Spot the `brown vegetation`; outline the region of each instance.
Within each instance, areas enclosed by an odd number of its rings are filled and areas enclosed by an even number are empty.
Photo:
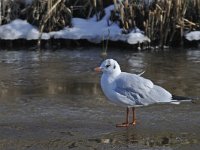
[[[33,0],[32,5],[26,5],[23,0],[0,0],[0,25],[8,23],[13,20],[17,18],[27,19],[29,23],[30,23],[38,27],[41,33],[44,32],[56,31],[61,29],[67,26],[72,26],[71,21],[72,17],[77,17],[88,18],[96,14],[97,21],[101,19],[104,14],[104,7],[110,4],[114,4],[115,9],[111,12],[110,21],[118,23],[121,28],[123,28],[124,33],[128,33],[137,27],[145,33],[151,40],[153,45],[158,45],[162,47],[165,45],[171,45],[175,41],[182,44],[183,40],[184,31],[187,31],[199,29],[200,21],[200,0],[145,0],[141,1],[137,0],[115,0],[111,1],[107,0]]]
[[[115,10],[112,14],[112,20],[116,22],[116,20],[120,22],[121,27],[123,27],[125,32],[128,32],[136,27],[146,32],[144,33],[150,38],[153,43],[162,47],[165,45],[170,45],[175,40],[180,40],[180,43],[182,43],[183,35],[185,30],[189,31],[199,28],[200,20],[200,0],[155,0],[153,2],[145,1],[129,0],[125,0],[122,2],[117,0],[113,0],[115,6]]]

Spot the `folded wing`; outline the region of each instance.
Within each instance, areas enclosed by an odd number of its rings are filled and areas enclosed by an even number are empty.
[[[116,80],[116,85],[114,90],[120,94],[127,97],[129,99],[133,101],[135,101],[136,105],[145,105],[145,103],[140,100],[143,99],[147,96],[154,86],[154,84],[149,80],[134,74],[133,74],[122,72]]]

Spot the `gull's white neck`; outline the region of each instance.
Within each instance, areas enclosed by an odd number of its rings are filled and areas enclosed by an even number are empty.
[[[104,89],[109,90],[107,88],[111,89],[115,86],[113,81],[120,75],[121,71],[120,69],[116,70],[114,72],[110,73],[105,73],[107,72],[103,73],[103,74],[101,78],[101,83],[102,89],[106,90]]]
[[[115,89],[116,83],[115,84],[115,79],[120,75],[121,71],[117,71],[119,72],[111,73],[103,73],[102,77],[101,78],[101,87],[103,91],[106,96],[110,101],[115,102],[112,97],[114,96],[113,93],[113,89]]]
[[[110,79],[115,79],[119,74],[120,76],[121,70],[119,69],[117,69],[111,73],[106,73],[108,72],[103,73],[102,77],[104,77]]]

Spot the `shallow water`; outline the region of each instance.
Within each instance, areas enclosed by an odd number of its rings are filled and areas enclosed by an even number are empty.
[[[162,149],[166,150],[170,149],[197,149],[200,145],[200,105],[198,100],[193,103],[186,103],[179,105],[154,105],[137,109],[137,113],[138,123],[136,127],[131,127],[127,129],[115,128],[115,124],[123,121],[125,113],[123,108],[110,104],[105,98],[101,91],[99,84],[100,75],[93,72],[93,68],[99,65],[103,59],[100,56],[101,48],[91,47],[82,48],[38,51],[32,51],[27,49],[10,51],[4,50],[0,51],[0,134],[0,149],[104,149]],[[155,51],[135,52],[131,50],[113,49],[109,48],[108,57],[116,59],[120,64],[123,71],[134,73],[138,73],[145,71],[143,76],[150,79],[156,84],[161,85],[172,93],[178,95],[196,97],[200,97],[200,50],[196,49],[181,50],[177,49],[172,49],[164,51]]]

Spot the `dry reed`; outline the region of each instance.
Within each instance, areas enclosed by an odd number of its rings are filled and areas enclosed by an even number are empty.
[[[166,45],[171,45],[175,41],[179,41],[182,45],[183,41],[182,41],[185,31],[196,30],[200,28],[200,0],[156,0],[152,1],[144,0],[112,0],[114,1],[106,0],[39,0],[33,0],[33,4],[25,6],[21,6],[20,0],[0,0],[0,25],[3,24],[8,23],[12,20],[23,16],[23,19],[26,19],[32,24],[39,27],[41,33],[44,32],[56,31],[62,29],[67,26],[72,26],[71,21],[71,17],[79,17],[88,18],[96,14],[97,21],[101,19],[104,14],[104,3],[110,4],[114,4],[114,9],[111,13],[110,20],[113,23],[118,23],[121,28],[123,28],[123,33],[128,33],[136,28],[136,27],[143,31],[151,40],[153,45],[158,45],[162,47]]]
[[[132,31],[136,26],[142,30],[144,30],[146,35],[151,39],[152,43],[158,45],[162,47],[166,45],[169,45],[179,38],[181,45],[185,30],[191,30],[199,28],[200,18],[200,0],[156,0],[150,3],[148,1],[126,0],[122,1],[118,0],[113,0],[114,6],[114,12],[115,14],[111,16],[111,20],[116,21],[115,17],[119,16],[117,20],[122,28],[124,29],[125,33]]]
[[[7,0],[0,0],[0,25],[8,23],[13,20],[19,17],[20,13],[20,5],[17,1]]]

